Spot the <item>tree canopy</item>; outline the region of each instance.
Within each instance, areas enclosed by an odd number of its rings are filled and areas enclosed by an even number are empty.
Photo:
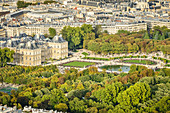
[[[52,38],[56,35],[56,30],[53,28],[49,28],[49,33]]]
[[[13,59],[14,51],[9,49],[10,48],[3,48],[5,49],[0,49],[0,67],[3,67],[7,65],[7,62],[13,62],[14,58]]]
[[[52,109],[64,112],[77,113],[88,112],[86,113],[95,112],[93,113],[101,112],[99,113],[108,112],[168,112],[170,107],[169,100],[170,93],[169,76],[169,69],[162,69],[162,72],[155,72],[151,69],[147,69],[147,67],[141,66],[131,65],[129,73],[124,73],[118,74],[114,73],[98,72],[97,67],[91,67],[85,70],[77,72],[79,70],[72,68],[69,70],[65,70],[64,74],[59,73],[58,68],[54,65],[50,66],[36,66],[32,67],[14,66],[8,66],[0,68],[0,74],[4,77],[4,82],[8,83],[23,84],[16,90],[12,90],[10,94],[5,93],[0,91],[0,104],[11,106],[17,106],[17,108],[22,108],[25,106],[31,106],[35,108],[42,109]],[[44,72],[45,73],[51,76],[44,76]],[[164,73],[163,77],[161,73]]]

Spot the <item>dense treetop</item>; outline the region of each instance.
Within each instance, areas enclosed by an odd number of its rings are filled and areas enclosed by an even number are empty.
[[[0,67],[6,66],[8,62],[12,62],[14,58],[13,59],[14,51],[9,49],[10,48],[6,48],[2,49],[0,47]]]
[[[106,31],[102,32],[102,30],[101,26],[97,26],[93,29],[92,25],[87,25],[85,24],[80,27],[73,27],[67,26],[63,28],[61,32],[63,36],[64,39],[68,41],[69,46],[69,49],[74,50],[77,48],[85,48],[90,50],[96,53],[101,53],[106,54],[111,53],[109,54],[116,53],[131,53],[140,51],[141,52],[151,53],[152,52],[161,51],[165,54],[170,54],[170,40],[169,42],[170,34],[170,29],[167,29],[167,27],[163,27],[155,26],[152,31],[151,29],[149,32],[145,31],[135,32],[130,33],[130,32],[122,30],[119,30],[118,33],[114,34],[108,34]]]

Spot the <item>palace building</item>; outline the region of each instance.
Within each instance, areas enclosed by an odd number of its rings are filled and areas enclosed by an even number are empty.
[[[53,59],[59,59],[63,58],[68,57],[68,42],[64,40],[61,36],[55,36],[52,40],[48,38],[46,38],[42,35],[36,35],[33,37],[25,35],[27,34],[22,34],[18,37],[17,37],[6,39],[0,39],[0,47],[4,48],[5,47],[10,48],[10,49],[15,51],[14,57],[14,61],[11,63],[13,64],[27,66],[33,66],[40,65],[47,60],[52,58]]]

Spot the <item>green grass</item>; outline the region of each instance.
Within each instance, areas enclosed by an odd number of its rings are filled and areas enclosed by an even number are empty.
[[[125,60],[122,62],[128,63],[132,63],[145,64],[150,64],[151,65],[156,63],[148,60],[140,60],[142,61],[138,60]]]
[[[159,72],[160,72],[161,69],[158,69],[154,71]]]
[[[170,67],[170,64],[167,64],[164,66],[169,67]]]
[[[71,63],[62,64],[65,66],[78,67],[82,67],[82,69],[85,65],[85,67],[88,66],[95,64],[96,63],[88,62],[81,62],[75,61],[73,62],[69,62]]]
[[[95,60],[102,60],[109,61],[109,59],[108,58],[104,58],[92,57],[85,57],[82,59],[86,59]]]
[[[169,62],[170,64],[170,60],[158,57],[159,58],[155,57],[151,57],[154,59],[157,59],[162,61],[166,60],[168,64]]]

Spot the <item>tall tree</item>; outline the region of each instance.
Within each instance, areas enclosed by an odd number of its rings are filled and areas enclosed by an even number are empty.
[[[84,31],[85,34],[90,33],[94,32],[93,31],[93,29],[92,25],[88,24],[84,24],[81,26],[81,30]]]
[[[88,106],[84,104],[86,103],[82,100],[80,100],[76,97],[71,101],[69,103],[69,107],[71,111],[71,112],[76,113],[81,113],[85,112],[85,110],[87,107]]]
[[[54,89],[51,91],[50,98],[50,102],[49,100],[50,105],[56,106],[55,105],[60,103],[64,103],[68,101],[68,97],[67,99],[64,93],[62,93],[64,92],[59,89]]]
[[[147,31],[144,36],[144,39],[149,39],[149,35]]]
[[[100,37],[98,36],[101,35],[102,31],[102,29],[101,25],[96,25],[94,29],[95,34],[96,38]]]
[[[151,90],[149,85],[144,83],[137,83],[133,86],[132,86],[123,92],[118,95],[117,99],[118,103],[120,103],[122,105],[127,106],[131,106],[129,105],[135,106],[139,104],[139,103],[143,103],[144,102],[149,98],[151,94]]]
[[[13,59],[14,51],[9,49],[10,48],[3,48],[5,49],[0,49],[0,67],[6,66],[7,64],[7,62],[13,62],[14,58]]]
[[[116,104],[117,102],[117,100],[116,99],[119,93],[120,92],[124,90],[124,88],[122,84],[117,82],[110,85],[111,84],[109,84],[105,86],[105,88],[100,89],[94,92],[93,95],[94,96],[100,101],[108,103],[112,102],[112,103]]]
[[[156,31],[155,36],[154,34],[153,39],[158,40],[159,38],[159,31]]]
[[[165,35],[164,32],[160,38],[160,40],[164,40],[165,39]]]
[[[56,34],[56,30],[53,28],[49,28],[49,33],[51,37],[54,37]]]

